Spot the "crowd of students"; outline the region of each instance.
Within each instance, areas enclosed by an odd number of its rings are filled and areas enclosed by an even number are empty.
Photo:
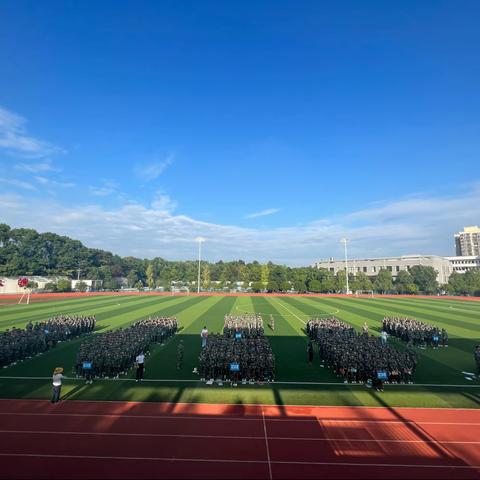
[[[256,338],[264,336],[264,329],[262,316],[258,314],[245,314],[240,316],[230,315],[225,315],[223,331],[224,335],[228,337],[234,337],[236,333],[241,333],[244,338]]]
[[[311,319],[307,325],[307,333],[311,342],[315,342],[318,346],[318,350],[321,363],[333,369],[337,375],[341,377],[345,383],[372,383],[379,390],[383,389],[383,381],[394,383],[412,383],[417,361],[415,350],[410,346],[402,353],[392,346],[381,341],[379,337],[375,337],[365,332],[357,333],[353,327],[334,317],[320,319]]]
[[[383,322],[383,330],[388,334],[399,338],[407,343],[411,343],[415,346],[420,348],[431,347],[435,348],[442,347],[448,347],[448,334],[446,330],[442,328],[422,322],[412,318],[402,317],[384,317]]]
[[[119,374],[124,374],[133,366],[138,355],[147,354],[152,343],[162,343],[177,331],[177,318],[165,317],[155,317],[136,322],[127,328],[121,328],[104,333],[90,336],[81,344],[76,360],[75,369],[77,376],[85,377],[89,381],[96,377],[118,378]]]
[[[90,332],[94,330],[96,321],[94,316],[80,316],[73,314],[69,315],[59,315],[48,320],[34,323],[29,322],[26,327],[22,329],[14,327],[3,332],[0,332],[0,367],[5,367],[27,358],[43,353],[52,348],[59,342],[68,340]]]
[[[235,385],[239,382],[269,382],[274,380],[275,368],[275,358],[267,338],[264,335],[263,321],[260,315],[244,315],[238,316],[226,315],[225,320],[223,334],[213,334],[208,336],[208,341],[200,353],[198,373],[202,379],[209,380],[230,381]]]

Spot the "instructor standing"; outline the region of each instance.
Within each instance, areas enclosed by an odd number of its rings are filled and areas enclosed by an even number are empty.
[[[61,367],[56,367],[53,373],[52,381],[53,385],[52,392],[52,396],[51,403],[57,403],[60,401],[61,393],[62,380],[66,378],[63,374],[64,369]]]
[[[144,369],[144,365],[145,357],[142,351],[136,358],[137,369],[136,374],[136,380],[138,383],[139,379],[141,382],[143,379]]]

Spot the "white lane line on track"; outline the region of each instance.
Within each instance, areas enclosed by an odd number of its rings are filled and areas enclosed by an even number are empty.
[[[133,415],[120,413],[114,414],[73,413],[48,413],[44,412],[40,413],[24,412],[0,412],[0,415],[11,416],[40,416],[53,417],[57,416],[66,417],[111,417],[118,418],[153,419],[188,420],[247,421],[252,421],[257,422],[262,421],[262,417],[258,416],[254,418],[248,417],[236,417],[210,416],[166,415]],[[342,419],[324,419],[319,416],[312,416],[309,418],[303,418],[265,417],[265,422],[274,422],[319,423],[323,426],[336,426],[333,424],[349,424],[353,423],[368,424],[373,424],[430,425],[447,425],[471,427],[475,427],[480,426],[480,422],[444,422],[420,421],[382,420]]]
[[[269,479],[272,480],[272,476],[271,461],[269,448],[267,432],[265,418],[263,407],[262,408],[262,418],[263,424],[264,436],[266,448],[268,464],[269,472]]]
[[[68,459],[83,459],[114,460],[137,461],[159,461],[178,462],[221,463],[230,463],[267,464],[267,460],[249,460],[227,459],[212,459],[190,458],[168,457],[138,457],[122,456],[78,455],[42,454],[16,453],[0,453],[1,457],[24,457]],[[346,466],[392,468],[409,468],[462,469],[480,469],[480,465],[452,465],[440,464],[436,465],[426,464],[398,464],[376,463],[331,462],[284,461],[272,460],[271,464],[288,465]]]
[[[109,432],[48,431],[29,430],[0,430],[0,433],[9,434],[19,434],[62,435],[72,435],[111,436],[144,437],[190,438],[209,439],[257,440],[265,440],[268,448],[267,439],[283,441],[296,441],[335,442],[378,443],[397,443],[420,444],[426,443],[429,444],[480,444],[480,441],[430,440],[412,440],[372,438],[368,439],[363,439],[339,437],[324,437],[320,438],[316,437],[286,437],[268,436],[265,434],[261,436],[214,435],[174,434],[148,433]],[[269,450],[267,447],[267,457],[270,458]],[[266,424],[264,424],[264,431],[266,432]]]

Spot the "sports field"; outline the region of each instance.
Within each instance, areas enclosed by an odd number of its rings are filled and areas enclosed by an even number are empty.
[[[480,408],[480,382],[478,378],[468,380],[462,372],[475,372],[473,349],[480,341],[480,302],[434,298],[355,298],[316,296],[200,296],[105,295],[57,299],[35,302],[28,305],[17,305],[5,300],[0,305],[0,329],[25,326],[26,322],[43,320],[58,314],[96,315],[98,332],[123,327],[151,315],[177,316],[181,330],[164,346],[154,346],[146,363],[146,381],[140,384],[133,382],[132,373],[117,380],[102,380],[86,386],[81,379],[71,378],[64,383],[63,398],[82,400],[160,401],[250,404],[436,407]],[[359,329],[364,322],[369,323],[371,333],[379,334],[383,316],[409,316],[446,328],[450,337],[449,348],[419,350],[419,362],[413,385],[387,385],[382,394],[359,385],[344,385],[330,370],[320,367],[317,355],[313,366],[307,366],[305,324],[311,316],[334,315]],[[275,316],[275,331],[265,328],[276,357],[276,383],[269,385],[207,386],[193,372],[200,349],[200,331],[205,324],[211,332],[221,332],[225,313],[257,312],[264,315],[265,324],[270,313]],[[47,354],[30,359],[0,371],[0,397],[5,398],[46,399],[50,394],[51,374],[54,367],[63,365],[66,375],[70,375],[80,340],[60,344]],[[180,338],[184,340],[185,354],[183,366],[179,371],[176,367],[176,348]],[[390,338],[401,348],[402,343]]]

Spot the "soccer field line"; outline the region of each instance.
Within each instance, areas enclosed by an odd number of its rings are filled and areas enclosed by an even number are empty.
[[[239,384],[239,386],[256,386],[281,385],[305,385],[357,387],[365,387],[365,384],[361,383],[351,384],[353,383],[334,382],[286,381],[276,381],[272,382],[266,382],[262,384]],[[133,382],[141,384],[146,382],[153,383],[198,383],[205,384],[204,381],[192,379],[144,379],[140,382],[136,382],[135,378],[121,378],[117,379],[109,378],[104,378],[100,379],[96,379],[95,382]],[[463,388],[480,388],[480,385],[464,384],[436,384],[414,383],[412,384],[388,384],[388,387],[440,387]],[[51,380],[52,376],[0,376],[0,380]],[[83,378],[66,377],[68,381],[84,382]],[[228,385],[230,382],[222,382]]]

